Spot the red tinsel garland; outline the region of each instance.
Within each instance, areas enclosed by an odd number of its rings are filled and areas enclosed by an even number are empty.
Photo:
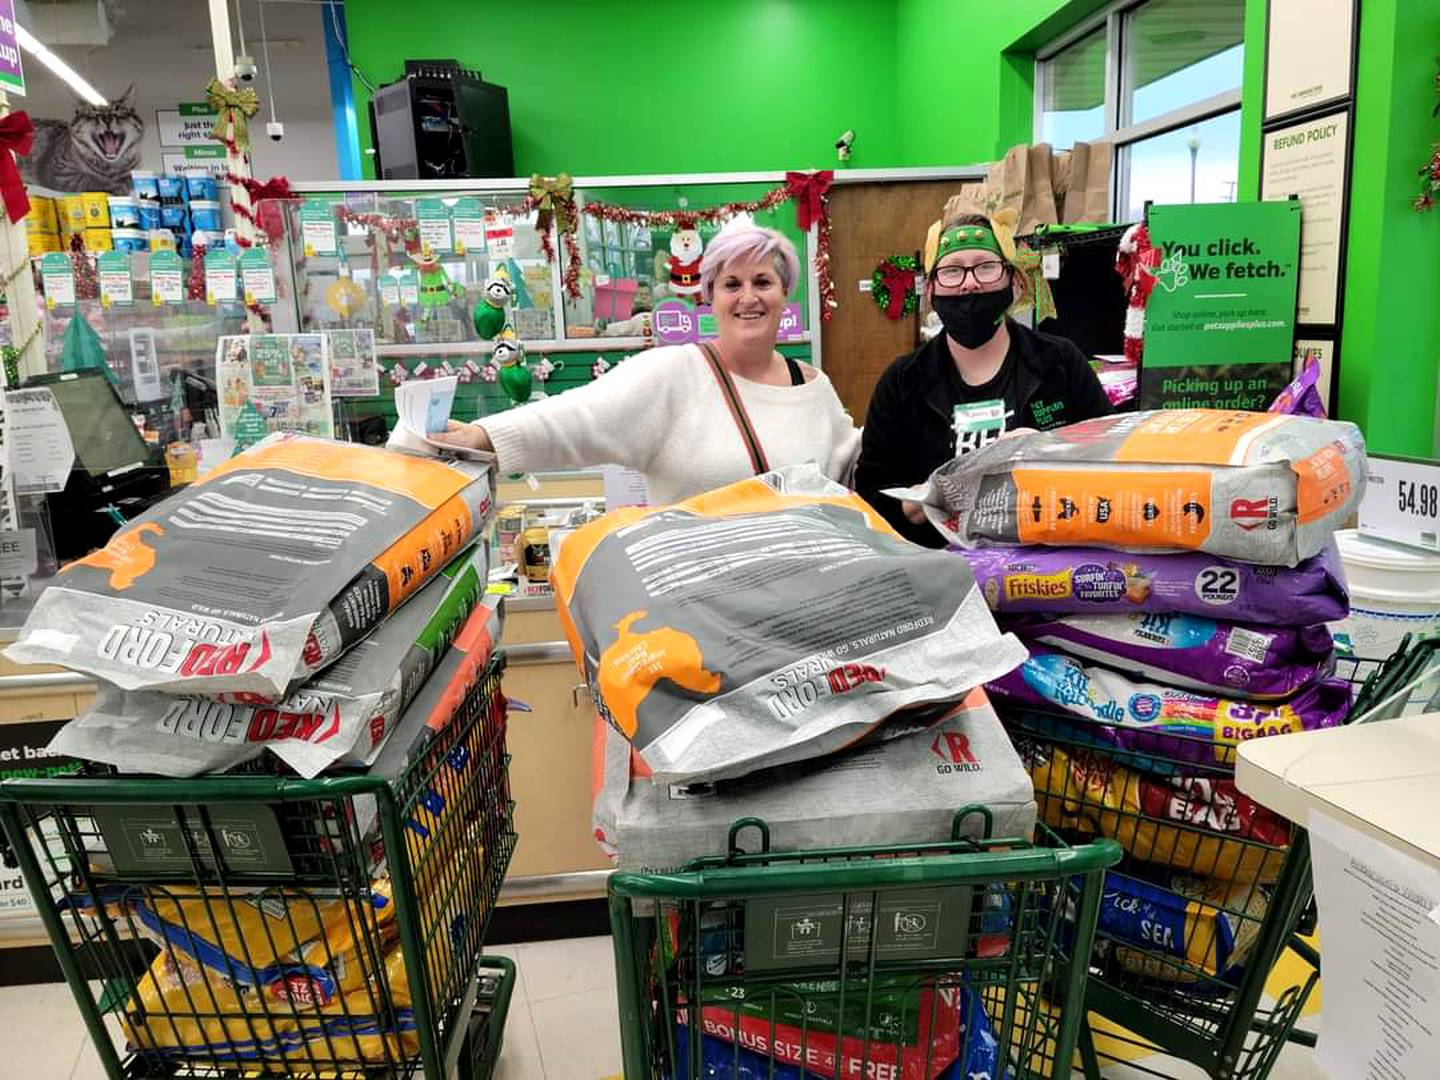
[[[99,295],[98,274],[93,258],[84,250],[82,237],[77,234],[71,236],[69,256],[72,266],[75,284],[76,300],[97,299]]]
[[[567,294],[578,299],[581,295],[579,285],[580,262],[575,224],[577,213],[609,222],[674,228],[700,223],[713,224],[741,213],[752,214],[771,210],[796,198],[796,190],[808,190],[811,181],[819,191],[819,213],[816,219],[816,255],[823,321],[829,321],[838,304],[830,268],[831,239],[827,187],[822,174],[789,174],[808,182],[797,186],[794,180],[773,189],[756,200],[731,202],[707,208],[653,211],[589,200],[582,207],[570,201],[565,208],[570,212],[554,215],[562,220],[561,234],[567,257],[563,283]],[[550,234],[554,222],[546,221],[540,230],[541,246],[547,262],[553,262],[555,253]],[[507,212],[530,213],[538,208],[539,201],[533,194]]]
[[[206,296],[204,268],[205,246],[197,244],[192,249],[190,272],[187,283],[187,296],[190,301],[204,301]]]

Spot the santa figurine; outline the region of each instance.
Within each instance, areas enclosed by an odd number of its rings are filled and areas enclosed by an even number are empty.
[[[672,294],[695,305],[700,304],[700,272],[703,244],[693,219],[681,218],[670,240],[671,255],[668,261],[670,283]]]

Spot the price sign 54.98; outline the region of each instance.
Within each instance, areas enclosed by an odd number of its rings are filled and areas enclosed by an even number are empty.
[[[1366,491],[1359,513],[1359,530],[1363,534],[1432,551],[1440,551],[1440,463],[1372,455],[1369,459]]]

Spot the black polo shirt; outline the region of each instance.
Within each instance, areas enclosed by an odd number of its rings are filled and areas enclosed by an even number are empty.
[[[943,332],[891,365],[876,384],[867,415],[856,475],[856,490],[906,537],[924,546],[939,547],[944,542],[932,525],[914,525],[906,519],[897,500],[880,494],[883,489],[921,484],[939,465],[975,449],[1016,428],[1050,429],[1109,414],[1113,410],[1098,379],[1081,350],[1069,340],[1034,331],[1009,319],[1010,347],[1000,370],[992,380],[978,387],[964,383],[954,363]],[[1004,403],[987,409],[981,404],[992,402]]]

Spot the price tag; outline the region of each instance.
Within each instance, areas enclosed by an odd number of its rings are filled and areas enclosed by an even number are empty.
[[[860,293],[868,293],[872,292],[873,286],[873,282],[871,278],[864,278],[859,281],[858,285]]]
[[[1050,280],[1057,280],[1061,273],[1061,263],[1059,251],[1045,251],[1042,256],[1042,272],[1045,279]]]
[[[227,251],[218,248],[206,253],[204,261],[204,272],[206,296],[206,303],[212,305],[234,302],[237,298],[237,271],[235,258]]]
[[[74,269],[69,257],[62,253],[52,252],[44,255],[41,261],[41,272],[42,288],[47,309],[53,309],[58,306],[70,306],[76,303],[76,295]]]
[[[268,250],[261,247],[251,247],[241,254],[240,261],[240,270],[246,304],[257,303],[266,304],[275,302],[278,297],[274,270],[270,263]]]
[[[417,271],[412,268],[401,271],[398,278],[398,286],[400,303],[406,306],[413,307],[419,303],[419,276]]]
[[[320,255],[334,255],[338,251],[334,213],[330,203],[320,200],[307,200],[300,209],[300,215],[304,253],[308,257]]]
[[[149,264],[152,304],[159,306],[166,304],[182,304],[185,299],[184,267],[181,259],[175,252],[162,250],[151,253]]]
[[[428,243],[436,254],[450,253],[454,246],[450,212],[440,199],[417,199],[415,205],[418,232],[422,241]]]
[[[486,214],[484,227],[487,252],[492,260],[502,260],[514,258],[515,248],[513,226],[508,219],[492,212]]]
[[[97,269],[99,297],[103,307],[132,305],[134,301],[133,278],[129,253],[119,251],[103,252],[97,259]]]
[[[1358,528],[1361,534],[1431,551],[1440,551],[1440,463],[1371,455],[1369,459],[1366,491],[1360,507]]]
[[[400,285],[399,278],[393,273],[387,273],[380,276],[378,283],[378,288],[382,306],[393,307],[400,306]]]
[[[482,251],[485,243],[485,213],[479,199],[463,197],[456,201],[452,211],[454,235],[454,249],[457,254]]]

